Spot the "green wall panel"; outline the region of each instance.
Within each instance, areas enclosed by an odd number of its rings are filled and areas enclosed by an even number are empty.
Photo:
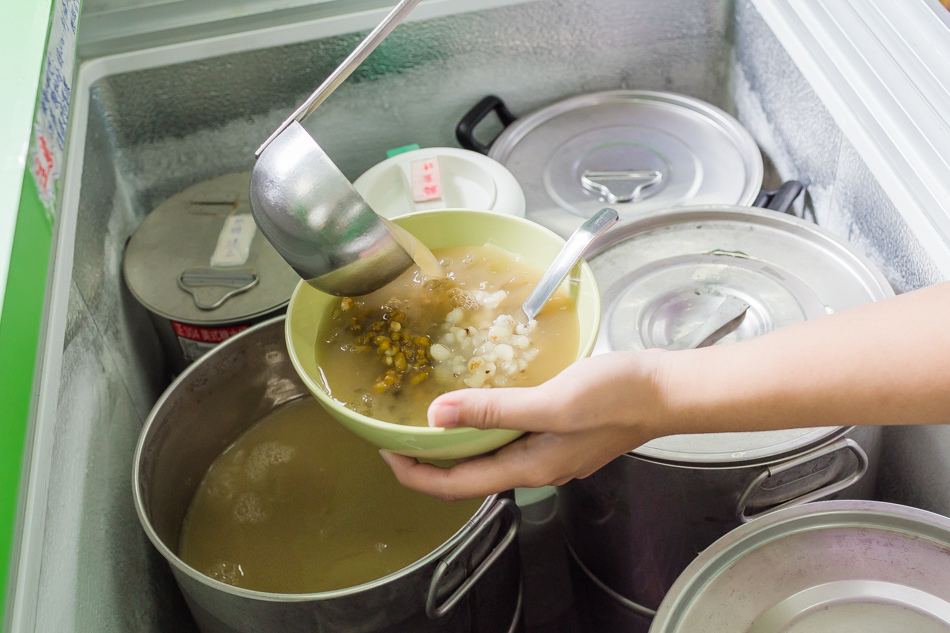
[[[6,592],[16,514],[25,439],[34,393],[33,385],[45,292],[52,233],[45,209],[39,201],[32,178],[28,174],[24,177],[0,324],[0,572],[0,615],[3,609],[2,599]]]

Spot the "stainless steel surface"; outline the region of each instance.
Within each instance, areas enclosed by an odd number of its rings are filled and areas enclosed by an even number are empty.
[[[866,473],[869,467],[869,459],[864,450],[851,438],[843,438],[775,466],[771,466],[762,471],[741,494],[737,506],[736,515],[743,524],[782,509],[824,499],[849,488],[860,480]],[[782,478],[783,473],[791,472],[825,457],[846,450],[853,454],[856,460],[852,469],[840,475],[837,481],[810,491],[776,505],[769,500],[767,509],[751,515],[746,512],[761,489],[777,488],[787,484]],[[772,486],[765,486],[767,481]]]
[[[283,28],[84,62],[72,87],[69,156],[54,233],[56,243],[34,417],[24,458],[24,508],[18,520],[24,540],[13,548],[5,612],[13,633],[44,631],[176,633],[195,630],[168,568],[140,529],[131,500],[131,459],[142,423],[168,382],[169,361],[146,309],[130,297],[122,281],[122,253],[127,240],[150,211],[182,189],[221,174],[252,169],[254,150],[366,35],[349,21],[316,24],[312,32]],[[537,0],[517,5],[404,23],[307,121],[309,131],[351,181],[385,158],[385,150],[415,141],[424,147],[455,146],[454,125],[484,94],[501,94],[516,113],[526,113],[577,94],[634,87],[692,95],[735,115],[763,149],[768,189],[789,178],[810,179],[804,212],[869,256],[898,290],[909,290],[941,279],[875,178],[749,1],[682,0],[671,3],[640,0]],[[950,514],[950,426],[886,428],[888,497]],[[560,582],[565,569],[532,569],[536,590],[526,593],[525,616],[530,633],[570,633],[548,619],[568,598],[546,609],[545,577]],[[529,565],[551,550],[537,543]]]
[[[906,507],[878,502],[825,502],[784,510],[735,530],[711,545],[685,570],[659,608],[650,633],[696,632],[805,633],[832,631],[871,633],[898,631],[950,632],[950,518]]]
[[[504,498],[498,500],[483,520],[475,525],[461,542],[449,553],[440,559],[429,585],[425,606],[426,615],[431,619],[436,620],[449,614],[466,594],[505,552],[517,538],[521,516],[520,511],[512,499]],[[507,531],[489,554],[484,557],[457,588],[447,589],[442,585],[450,577],[450,572],[465,555],[470,555],[469,549],[483,538],[483,532],[495,525],[495,520],[502,512],[510,515]],[[521,592],[519,582],[519,598]],[[447,598],[439,598],[447,594]]]
[[[419,0],[402,0],[311,95],[265,142],[256,152],[257,161],[252,172],[250,187],[252,209],[256,221],[275,248],[303,279],[316,288],[335,295],[350,296],[366,294],[387,284],[412,265],[412,258],[398,243],[388,229],[314,139],[300,124],[310,114],[353,72],[417,4]]]
[[[587,170],[581,176],[581,184],[584,189],[596,194],[608,203],[631,202],[639,200],[644,189],[660,184],[663,179],[663,174],[655,170],[625,171],[597,171]]]
[[[248,190],[250,172],[237,172],[205,180],[183,189],[149,211],[131,236],[122,256],[123,273],[128,289],[139,302],[152,312],[166,319],[196,325],[223,325],[246,322],[285,306],[299,279],[268,242],[255,234],[249,244],[245,261],[239,266],[209,266],[227,219],[238,216],[247,218],[251,229]],[[203,308],[197,304],[214,304],[232,286],[227,280],[237,270],[255,275],[259,280],[253,287],[212,309]],[[182,276],[197,282],[196,269],[214,269],[213,275],[221,277],[222,284],[202,284],[202,290],[183,289],[179,283]]]
[[[570,237],[523,304],[522,311],[528,320],[534,319],[593,242],[619,220],[619,215],[614,209],[604,208],[595,214],[581,225]]]
[[[181,525],[189,503],[206,470],[221,451],[248,427],[282,404],[309,395],[290,363],[284,342],[284,319],[278,316],[233,338],[196,362],[169,387],[154,406],[142,430],[133,461],[133,491],[136,510],[143,529],[159,553],[168,561],[196,620],[203,633],[278,631],[314,631],[349,633],[356,631],[455,632],[509,631],[516,613],[521,571],[517,548],[513,542],[517,529],[517,509],[512,501],[493,496],[450,539],[417,562],[397,572],[357,587],[312,594],[279,594],[240,589],[212,579],[186,565],[176,554]],[[446,600],[441,611],[427,615],[427,600]],[[336,424],[329,416],[320,423]]]
[[[588,258],[601,289],[604,316],[594,355],[618,349],[665,348],[708,319],[726,298],[735,297],[750,304],[740,325],[715,344],[726,344],[751,338],[789,325],[891,296],[894,292],[873,265],[844,242],[819,227],[789,215],[749,208],[712,205],[655,213],[616,228],[595,244]],[[767,432],[670,436],[649,442],[635,452],[652,459],[681,464],[725,465],[790,455],[824,441],[835,428],[809,428]]]
[[[419,0],[401,0],[392,10],[318,87],[294,112],[290,117],[281,124],[255,152],[255,156],[259,157],[266,147],[293,122],[301,122],[308,116],[344,81],[349,77],[352,73],[405,18]]]
[[[605,202],[615,204],[623,222],[634,219],[647,212],[689,204],[751,204],[763,182],[763,161],[753,138],[725,111],[693,97],[667,92],[620,90],[581,95],[559,101],[518,120],[504,130],[491,147],[489,155],[509,168],[525,189],[528,217],[566,236]],[[626,184],[628,190],[620,192],[620,183]]]
[[[691,331],[667,345],[666,349],[672,351],[699,348],[716,342],[737,327],[747,311],[750,307],[749,303],[735,296],[727,296],[712,315]]]
[[[248,200],[249,171],[243,171],[207,179],[183,189],[149,211],[131,236],[120,255],[125,284],[132,296],[149,311],[151,321],[163,347],[171,373],[177,373],[214,346],[238,331],[283,311],[299,278],[263,236],[257,235]],[[244,248],[224,249],[235,265],[214,265],[220,245],[236,237],[231,231],[236,231]]]
[[[180,274],[178,278],[179,287],[191,294],[197,308],[207,311],[213,310],[219,307],[230,298],[241,293],[249,290],[258,284],[259,278],[254,269],[225,269],[205,267],[187,269]],[[199,293],[199,288],[213,287],[226,288],[225,292],[209,303],[204,302]]]
[[[571,558],[571,562],[583,575],[585,580],[591,584],[622,608],[644,618],[648,618],[652,619],[656,614],[656,610],[645,607],[615,591],[609,586],[603,582],[592,572],[586,567],[581,559],[575,551],[571,547],[569,543],[564,544]]]
[[[623,631],[625,610],[643,616],[643,609],[655,609],[678,573],[709,543],[743,522],[783,508],[837,495],[870,499],[874,489],[880,429],[830,427],[766,432],[670,436],[649,442],[583,480],[575,480],[559,488],[565,535],[582,568],[604,592],[624,600],[612,599],[620,610],[614,630]],[[599,242],[589,260],[602,290],[604,318],[595,354],[617,349],[645,349],[651,347],[692,347],[741,314],[741,324],[715,344],[739,341],[803,321],[891,296],[893,292],[879,271],[843,242],[814,225],[788,215],[744,207],[712,206],[675,209],[650,215],[616,229]]]
[[[399,244],[384,224],[314,140],[298,122],[292,122],[263,152],[254,166],[250,186],[250,202],[258,226],[277,251],[303,279],[318,289],[331,294],[350,296],[367,294],[391,281],[413,264],[412,258]]]
[[[567,542],[591,575],[627,601],[647,609],[657,609],[668,589],[695,556],[718,538],[743,524],[737,513],[744,507],[748,514],[764,513],[783,503],[792,502],[812,494],[834,499],[873,499],[881,448],[881,429],[877,427],[842,428],[811,449],[801,451],[796,455],[759,462],[713,467],[698,464],[664,463],[632,453],[619,457],[585,479],[574,480],[558,488],[559,512]],[[868,470],[855,482],[854,475],[863,469],[854,451],[842,448],[841,440],[852,440],[867,457]],[[603,633],[622,632],[623,613],[617,616],[617,628],[604,624]],[[621,612],[630,612],[629,607],[611,599]],[[843,490],[836,484],[845,481],[851,484]]]

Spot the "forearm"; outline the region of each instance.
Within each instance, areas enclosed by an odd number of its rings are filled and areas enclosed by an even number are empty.
[[[950,282],[790,327],[743,343],[668,354],[658,377],[665,411],[659,427],[666,433],[709,432],[866,424],[877,425],[950,422]]]

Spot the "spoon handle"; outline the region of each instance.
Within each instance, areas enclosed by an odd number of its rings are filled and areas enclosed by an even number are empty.
[[[529,320],[535,318],[540,311],[590,245],[592,241],[603,233],[619,219],[619,215],[614,209],[604,208],[590,218],[573,233],[540,280],[538,284],[525,301],[521,308]]]
[[[260,156],[261,152],[269,145],[271,141],[294,121],[301,122],[311,113],[363,62],[420,1],[418,0],[401,0],[382,21],[318,87],[307,99],[304,103],[299,106],[255,152],[255,156]]]

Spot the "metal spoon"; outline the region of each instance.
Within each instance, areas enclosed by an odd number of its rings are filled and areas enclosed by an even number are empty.
[[[534,319],[557,289],[593,241],[602,234],[619,219],[619,215],[614,209],[604,208],[590,218],[573,233],[542,277],[538,284],[522,305],[522,311],[528,320]]]
[[[257,226],[278,252],[304,280],[320,290],[336,295],[349,296],[366,294],[385,285],[411,266],[413,261],[362,197],[300,123],[326,99],[404,18],[420,0],[402,0],[292,115],[277,128],[255,153],[258,159],[253,169],[250,184],[250,202]]]

